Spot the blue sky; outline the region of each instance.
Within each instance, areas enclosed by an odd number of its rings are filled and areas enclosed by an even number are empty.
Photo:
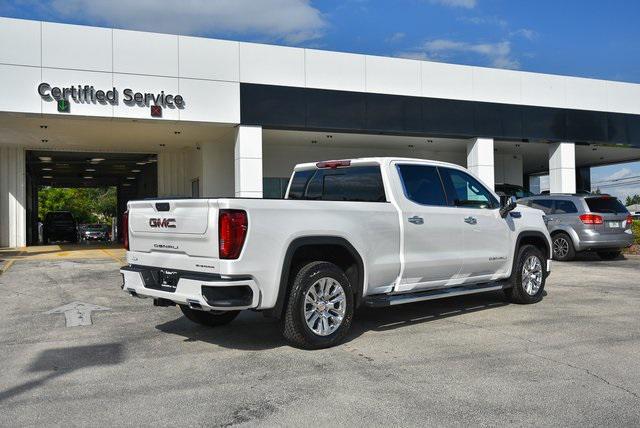
[[[629,0],[388,0],[143,0],[0,0],[0,15],[21,18],[243,40],[361,53],[408,57],[464,64],[515,69],[640,83],[640,1]],[[592,181],[640,175],[640,162],[627,165],[593,168]],[[640,193],[640,186],[610,188],[615,194]]]

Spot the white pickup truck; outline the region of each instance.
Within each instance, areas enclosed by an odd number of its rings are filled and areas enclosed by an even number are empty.
[[[349,331],[356,308],[362,305],[378,307],[502,289],[510,301],[523,304],[540,302],[550,267],[550,237],[541,211],[502,200],[465,169],[453,164],[415,159],[391,158],[367,158],[296,165],[284,200],[237,198],[139,200],[129,202],[125,242],[128,266],[122,268],[123,290],[135,297],[152,297],[156,306],[178,306],[189,320],[212,327],[233,321],[240,310],[251,309],[282,319],[283,335],[295,345],[310,349],[328,347],[340,342]]]

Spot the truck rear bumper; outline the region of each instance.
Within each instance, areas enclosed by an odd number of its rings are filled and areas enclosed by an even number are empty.
[[[258,307],[260,302],[260,292],[253,278],[230,278],[196,272],[169,270],[162,270],[158,268],[133,265],[123,267],[120,271],[123,278],[122,290],[131,295],[144,298],[165,299],[181,305],[186,305],[195,309],[224,311],[248,309]],[[161,278],[161,275],[169,276],[169,280]]]

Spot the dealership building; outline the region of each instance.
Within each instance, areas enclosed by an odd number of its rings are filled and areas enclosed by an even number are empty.
[[[175,196],[282,197],[293,165],[302,162],[370,156],[398,156],[442,160],[466,166],[490,186],[501,183],[529,186],[530,177],[549,173],[550,192],[571,192],[590,188],[589,167],[640,159],[640,85],[626,83],[395,58],[25,20],[0,18],[0,246],[19,247],[37,242],[38,187],[45,186],[76,187],[117,186],[120,212],[132,198]]]

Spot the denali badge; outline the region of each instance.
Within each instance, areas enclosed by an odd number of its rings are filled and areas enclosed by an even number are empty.
[[[173,218],[150,218],[149,221],[149,226],[155,228],[161,227],[164,228],[176,228],[176,225],[174,223],[177,221]]]

